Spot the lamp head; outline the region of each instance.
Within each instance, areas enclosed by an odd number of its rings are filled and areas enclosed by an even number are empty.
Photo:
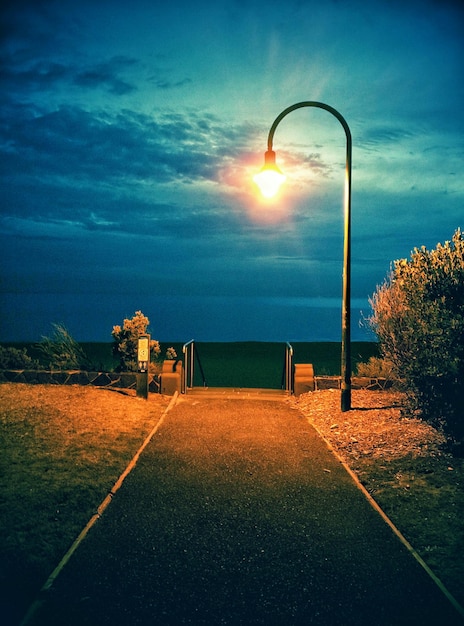
[[[284,183],[286,179],[285,175],[281,171],[276,164],[275,157],[275,153],[272,149],[265,152],[265,162],[263,167],[258,174],[253,177],[254,182],[256,183],[264,197],[270,198],[276,195],[282,183]]]

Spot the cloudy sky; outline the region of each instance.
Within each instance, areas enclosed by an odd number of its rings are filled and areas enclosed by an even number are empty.
[[[63,323],[79,341],[111,341],[111,328],[140,309],[150,318],[152,336],[163,341],[287,341],[340,340],[345,134],[337,119],[323,109],[304,108],[292,113],[279,125],[273,142],[279,165],[288,179],[276,201],[261,201],[251,177],[261,167],[270,125],[283,109],[300,101],[317,100],[336,108],[348,122],[353,136],[352,249],[353,340],[370,338],[359,322],[369,312],[368,299],[387,274],[392,260],[408,257],[415,246],[435,247],[464,225],[464,181],[462,173],[464,138],[464,11],[459,0],[390,0],[371,2],[360,0],[171,0],[15,0],[2,3],[0,35],[0,210],[1,310],[0,341],[36,340],[52,332],[51,323]]]

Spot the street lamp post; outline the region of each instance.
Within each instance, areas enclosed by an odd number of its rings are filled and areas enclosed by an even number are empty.
[[[268,146],[265,156],[265,163],[261,171],[254,178],[264,196],[270,197],[276,193],[279,187],[284,181],[285,177],[276,164],[273,148],[273,140],[275,131],[281,120],[294,110],[305,107],[315,107],[324,109],[336,117],[343,127],[346,135],[346,155],[344,201],[344,245],[342,299],[341,376],[341,411],[347,411],[351,409],[351,277],[351,182],[352,156],[352,142],[350,129],[344,117],[334,108],[324,103],[313,101],[305,101],[293,105],[282,111],[271,126],[268,137]]]

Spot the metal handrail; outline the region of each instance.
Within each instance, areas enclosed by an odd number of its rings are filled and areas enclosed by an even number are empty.
[[[193,388],[194,370],[194,340],[192,339],[183,345],[182,349],[184,356],[184,373],[181,392],[186,393],[187,388]],[[190,375],[190,385],[188,384],[189,380],[189,373]]]
[[[182,393],[186,393],[187,389],[192,389],[194,385],[194,362],[196,356],[197,363],[200,369],[201,377],[202,375],[203,386],[206,387],[207,385],[202,365],[199,356],[198,350],[195,350],[194,340],[193,339],[183,345],[184,363],[184,373],[182,389]]]
[[[293,392],[293,355],[294,353],[292,345],[288,342],[286,342],[285,367],[285,391],[291,393]]]

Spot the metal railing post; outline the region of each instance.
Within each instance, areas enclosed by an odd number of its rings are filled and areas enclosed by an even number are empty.
[[[183,389],[183,393],[186,393],[189,388],[193,388],[194,364],[194,341],[193,339],[183,345],[184,363],[184,374]],[[189,384],[189,374],[190,376],[190,387]]]
[[[286,392],[293,393],[292,376],[293,352],[293,348],[289,342],[286,342]]]

